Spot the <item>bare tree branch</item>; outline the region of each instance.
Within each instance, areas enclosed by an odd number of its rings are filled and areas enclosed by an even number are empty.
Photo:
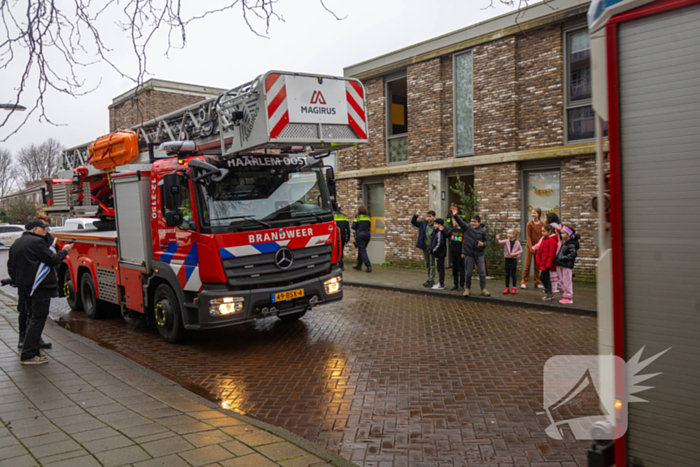
[[[165,56],[174,48],[184,48],[187,44],[187,29],[195,22],[238,9],[249,30],[260,37],[268,37],[272,21],[285,21],[275,8],[279,0],[224,0],[200,2],[203,6],[188,1],[188,13],[183,12],[183,0],[105,0],[98,2],[91,0],[77,0],[58,2],[54,0],[0,0],[0,69],[14,74],[14,78],[4,85],[13,87],[15,103],[20,104],[32,86],[38,96],[32,104],[24,103],[27,109],[24,119],[9,129],[3,128],[10,123],[14,110],[0,117],[0,127],[6,132],[2,143],[18,131],[33,115],[38,115],[39,121],[57,125],[48,115],[45,99],[47,92],[81,96],[92,92],[101,84],[101,80],[96,84],[86,81],[86,69],[100,62],[105,63],[121,77],[141,85],[149,75],[148,56],[155,52],[156,37],[164,37],[166,43]],[[128,41],[134,71],[123,70],[116,62],[116,49],[124,50],[123,41]],[[109,45],[100,32],[115,25],[120,29],[123,35],[119,44]],[[322,8],[338,20],[342,20],[322,0],[318,0]]]
[[[15,180],[16,175],[15,170],[14,161],[10,152],[10,151],[4,148],[0,148],[0,196],[4,196],[13,190],[16,185]]]
[[[21,149],[17,157],[16,172],[17,176],[25,185],[30,182],[53,176],[58,171],[59,167],[60,155],[63,150],[61,143],[53,138],[49,138],[43,143],[37,146],[33,144]]]

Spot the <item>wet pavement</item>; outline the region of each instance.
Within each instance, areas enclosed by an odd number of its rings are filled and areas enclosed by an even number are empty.
[[[299,322],[287,324],[273,318],[249,325],[194,334],[186,345],[169,345],[139,323],[126,323],[117,316],[95,322],[78,312],[60,317],[66,301],[56,299],[51,312],[60,324],[134,361],[229,409],[286,429],[357,464],[367,466],[389,466],[540,465],[563,466],[585,465],[588,442],[560,441],[548,438],[544,432],[550,421],[542,413],[542,373],[545,362],[553,355],[594,354],[597,349],[596,319],[592,317],[480,302],[361,288],[346,287],[344,301],[313,309]]]

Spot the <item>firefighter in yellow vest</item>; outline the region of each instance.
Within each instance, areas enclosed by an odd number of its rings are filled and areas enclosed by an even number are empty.
[[[367,252],[367,247],[371,237],[370,233],[371,225],[371,219],[365,206],[360,206],[358,209],[358,213],[354,219],[351,228],[356,231],[355,238],[356,245],[358,249],[358,256],[357,265],[352,268],[360,271],[362,268],[362,264],[364,263],[366,267],[366,272],[371,272],[372,270],[371,264]]]
[[[334,214],[334,218],[336,226],[339,229],[341,237],[341,255],[339,263],[341,270],[344,270],[343,255],[344,257],[344,249],[350,238],[350,226],[348,217],[344,215],[341,211],[341,205],[338,205],[336,210]]]

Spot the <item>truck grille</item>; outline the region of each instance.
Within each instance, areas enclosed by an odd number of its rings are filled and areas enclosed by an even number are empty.
[[[287,270],[283,271],[277,268],[274,257],[275,253],[271,253],[235,258],[228,258],[222,260],[229,285],[234,286],[247,286],[268,285],[279,282],[299,282],[321,273],[330,267],[332,252],[332,245],[322,245],[324,246],[313,247],[293,250],[294,258],[292,266]]]

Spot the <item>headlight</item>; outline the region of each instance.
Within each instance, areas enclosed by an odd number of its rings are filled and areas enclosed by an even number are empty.
[[[328,295],[336,293],[342,290],[342,276],[336,276],[324,282],[325,293]]]
[[[210,314],[215,316],[226,315],[242,311],[244,304],[244,297],[224,297],[210,300],[209,307]]]

